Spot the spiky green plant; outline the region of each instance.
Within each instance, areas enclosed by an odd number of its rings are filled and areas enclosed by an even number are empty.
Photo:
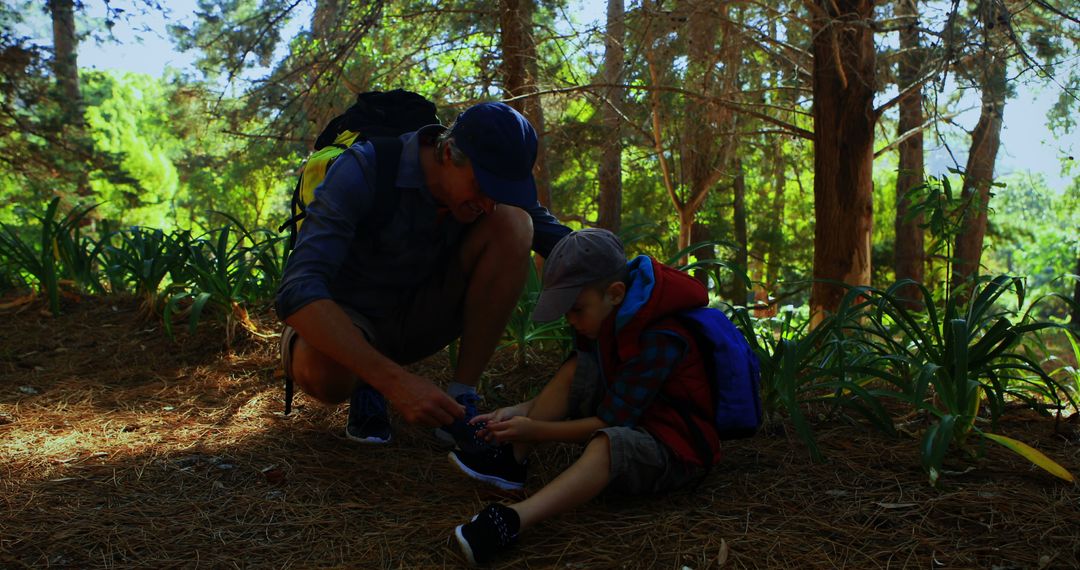
[[[1047,402],[1059,407],[1062,390],[1056,381],[1033,359],[1017,347],[1025,335],[1058,326],[1052,323],[1030,321],[1018,312],[1024,301],[1024,281],[1010,275],[976,281],[970,300],[961,307],[955,295],[948,297],[941,312],[931,303],[927,303],[925,313],[912,311],[896,293],[903,287],[919,287],[926,299],[932,298],[925,286],[904,279],[885,291],[861,287],[859,291],[875,309],[868,320],[846,326],[847,333],[865,346],[877,345],[878,366],[865,367],[859,371],[878,378],[895,388],[893,396],[938,419],[926,430],[922,443],[922,460],[931,482],[936,484],[948,449],[955,447],[974,453],[967,440],[973,434],[998,443],[1020,454],[1056,475],[1061,476],[1060,466],[1029,451],[1023,444],[983,430],[977,423],[984,403],[988,409],[992,428],[1010,400],[1020,400],[1035,410],[1045,411]],[[1008,291],[1015,295],[1017,309],[1001,309],[997,304]]]
[[[525,366],[530,348],[543,343],[555,343],[565,352],[569,349],[572,336],[564,319],[543,323],[533,321],[532,315],[541,291],[541,281],[534,264],[530,262],[524,289],[511,315],[504,333],[503,339],[498,348],[500,350],[510,348],[515,350],[517,367]]]
[[[159,309],[162,284],[170,274],[174,279],[182,273],[189,251],[190,231],[182,230],[166,233],[159,229],[135,226],[112,233],[102,250],[102,256],[108,277],[114,292],[130,291],[140,299],[140,311],[145,318],[155,313]]]
[[[70,235],[94,206],[76,208],[61,216],[59,211],[60,199],[55,197],[47,205],[43,214],[30,214],[38,223],[37,231],[23,231],[5,223],[0,223],[0,262],[12,271],[29,275],[47,297],[50,312],[54,315],[60,314],[59,293],[59,284],[63,269],[58,241]],[[32,236],[27,238],[22,237],[28,233]]]

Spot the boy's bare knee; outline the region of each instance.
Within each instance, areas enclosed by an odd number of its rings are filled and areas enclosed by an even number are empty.
[[[605,473],[610,469],[611,459],[611,445],[610,440],[607,434],[603,432],[597,432],[589,441],[583,454],[583,458],[587,456],[591,459],[593,465],[598,467],[602,465]]]

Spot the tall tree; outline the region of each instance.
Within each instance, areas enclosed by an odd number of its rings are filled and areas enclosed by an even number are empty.
[[[653,144],[662,174],[664,187],[676,210],[679,225],[678,248],[684,250],[691,243],[691,233],[697,213],[712,190],[722,178],[734,144],[734,111],[731,105],[722,105],[719,98],[731,96],[737,85],[737,76],[741,58],[738,33],[728,18],[729,3],[700,0],[688,0],[680,5],[676,13],[662,11],[653,1],[643,6],[653,19],[648,47],[644,51],[651,83],[650,93]],[[682,85],[686,92],[682,98],[680,132],[673,146],[665,139],[663,109],[660,92],[665,88],[660,78],[673,68],[674,49],[665,49],[662,28],[664,21],[685,25],[686,62]],[[679,170],[675,172],[668,154],[677,159]]]
[[[540,203],[551,207],[551,193],[545,137],[545,124],[539,89],[537,46],[533,32],[533,18],[536,8],[536,0],[500,0],[500,38],[502,57],[502,70],[505,94],[510,104],[530,121],[538,134],[538,153],[534,171]]]
[[[78,37],[76,31],[74,13],[75,6],[73,0],[49,0],[47,4],[52,21],[54,53],[53,68],[62,111],[62,119],[69,133],[70,145],[84,162],[90,158],[91,146],[87,138],[83,99],[81,94],[77,59]],[[89,179],[85,168],[78,168],[75,172],[77,178],[76,193],[80,196],[88,196],[90,192]]]
[[[598,172],[599,191],[598,226],[616,232],[620,231],[622,203],[622,157],[621,116],[625,90],[622,86],[625,62],[625,49],[624,44],[626,33],[624,0],[608,0],[605,32],[604,81],[607,85],[601,104],[602,121],[604,133],[603,145]]]
[[[1009,14],[1003,3],[993,0],[979,0],[977,15],[980,24],[982,40],[974,68],[981,91],[981,106],[980,117],[972,134],[970,147],[965,169],[961,197],[962,219],[954,250],[952,286],[959,289],[960,298],[967,298],[968,291],[962,286],[971,278],[978,274],[987,225],[990,194],[1000,139],[1007,88],[1006,78],[1007,60],[1003,50],[1005,41],[1002,24],[1008,22]]]
[[[734,240],[736,247],[734,262],[736,266],[744,271],[748,269],[748,251],[745,173],[742,160],[738,153],[734,153],[733,163],[734,179],[732,183],[733,197],[733,206],[732,210],[734,233]],[[737,305],[747,305],[747,290],[745,282],[739,278],[733,278],[732,283],[732,290],[731,297]]]
[[[923,283],[925,261],[923,219],[921,214],[909,215],[911,199],[909,192],[924,181],[923,120],[923,102],[922,87],[911,87],[919,82],[925,57],[922,50],[918,14],[918,0],[896,0],[896,16],[902,20],[899,34],[901,53],[898,72],[899,88],[906,93],[899,102],[898,136],[903,140],[899,143],[899,162],[896,186],[895,241],[894,273],[897,280],[910,279],[918,283]],[[899,292],[912,308],[917,308],[921,303],[922,290],[915,286],[908,286]]]
[[[873,109],[875,82],[875,57],[872,21],[875,3],[870,0],[816,0],[809,4],[812,18],[814,149],[814,186],[815,222],[813,284],[810,301],[811,324],[815,325],[837,308],[844,293],[843,288],[825,280],[852,285],[870,284],[871,268],[873,134],[878,113]]]

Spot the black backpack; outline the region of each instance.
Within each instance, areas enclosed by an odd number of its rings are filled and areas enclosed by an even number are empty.
[[[367,180],[374,180],[375,196],[372,209],[366,218],[358,223],[357,227],[377,235],[396,207],[398,195],[395,185],[402,146],[399,136],[439,122],[434,103],[418,94],[400,89],[387,92],[367,92],[358,94],[356,102],[341,115],[330,121],[316,140],[313,152],[305,159],[290,202],[292,216],[281,225],[278,231],[291,230],[288,248],[294,247],[297,235],[316,187],[323,181],[329,168],[338,157],[347,153],[357,161]],[[375,165],[369,165],[366,159],[350,146],[358,140],[369,140],[375,148]],[[291,378],[285,374],[285,415],[290,414],[294,388]]]
[[[395,180],[402,147],[399,136],[427,125],[439,123],[434,103],[416,93],[400,89],[387,92],[372,91],[358,94],[356,102],[342,114],[330,121],[316,140],[313,151],[305,160],[290,200],[291,217],[279,227],[279,232],[290,229],[289,249],[294,246],[297,234],[306,214],[306,206],[312,199],[315,188],[321,183],[333,162],[344,153],[352,154],[370,181],[370,167],[358,152],[349,148],[358,140],[368,140],[374,145],[376,160],[374,176],[375,201],[368,225],[369,231],[378,231],[377,225],[385,222],[396,204]]]

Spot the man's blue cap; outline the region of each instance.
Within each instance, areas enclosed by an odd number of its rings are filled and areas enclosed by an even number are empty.
[[[531,207],[537,203],[537,193],[532,171],[537,155],[537,136],[534,129],[525,117],[504,103],[494,102],[474,105],[459,115],[451,129],[451,134],[458,148],[469,158],[481,191],[496,202],[521,207]]]

